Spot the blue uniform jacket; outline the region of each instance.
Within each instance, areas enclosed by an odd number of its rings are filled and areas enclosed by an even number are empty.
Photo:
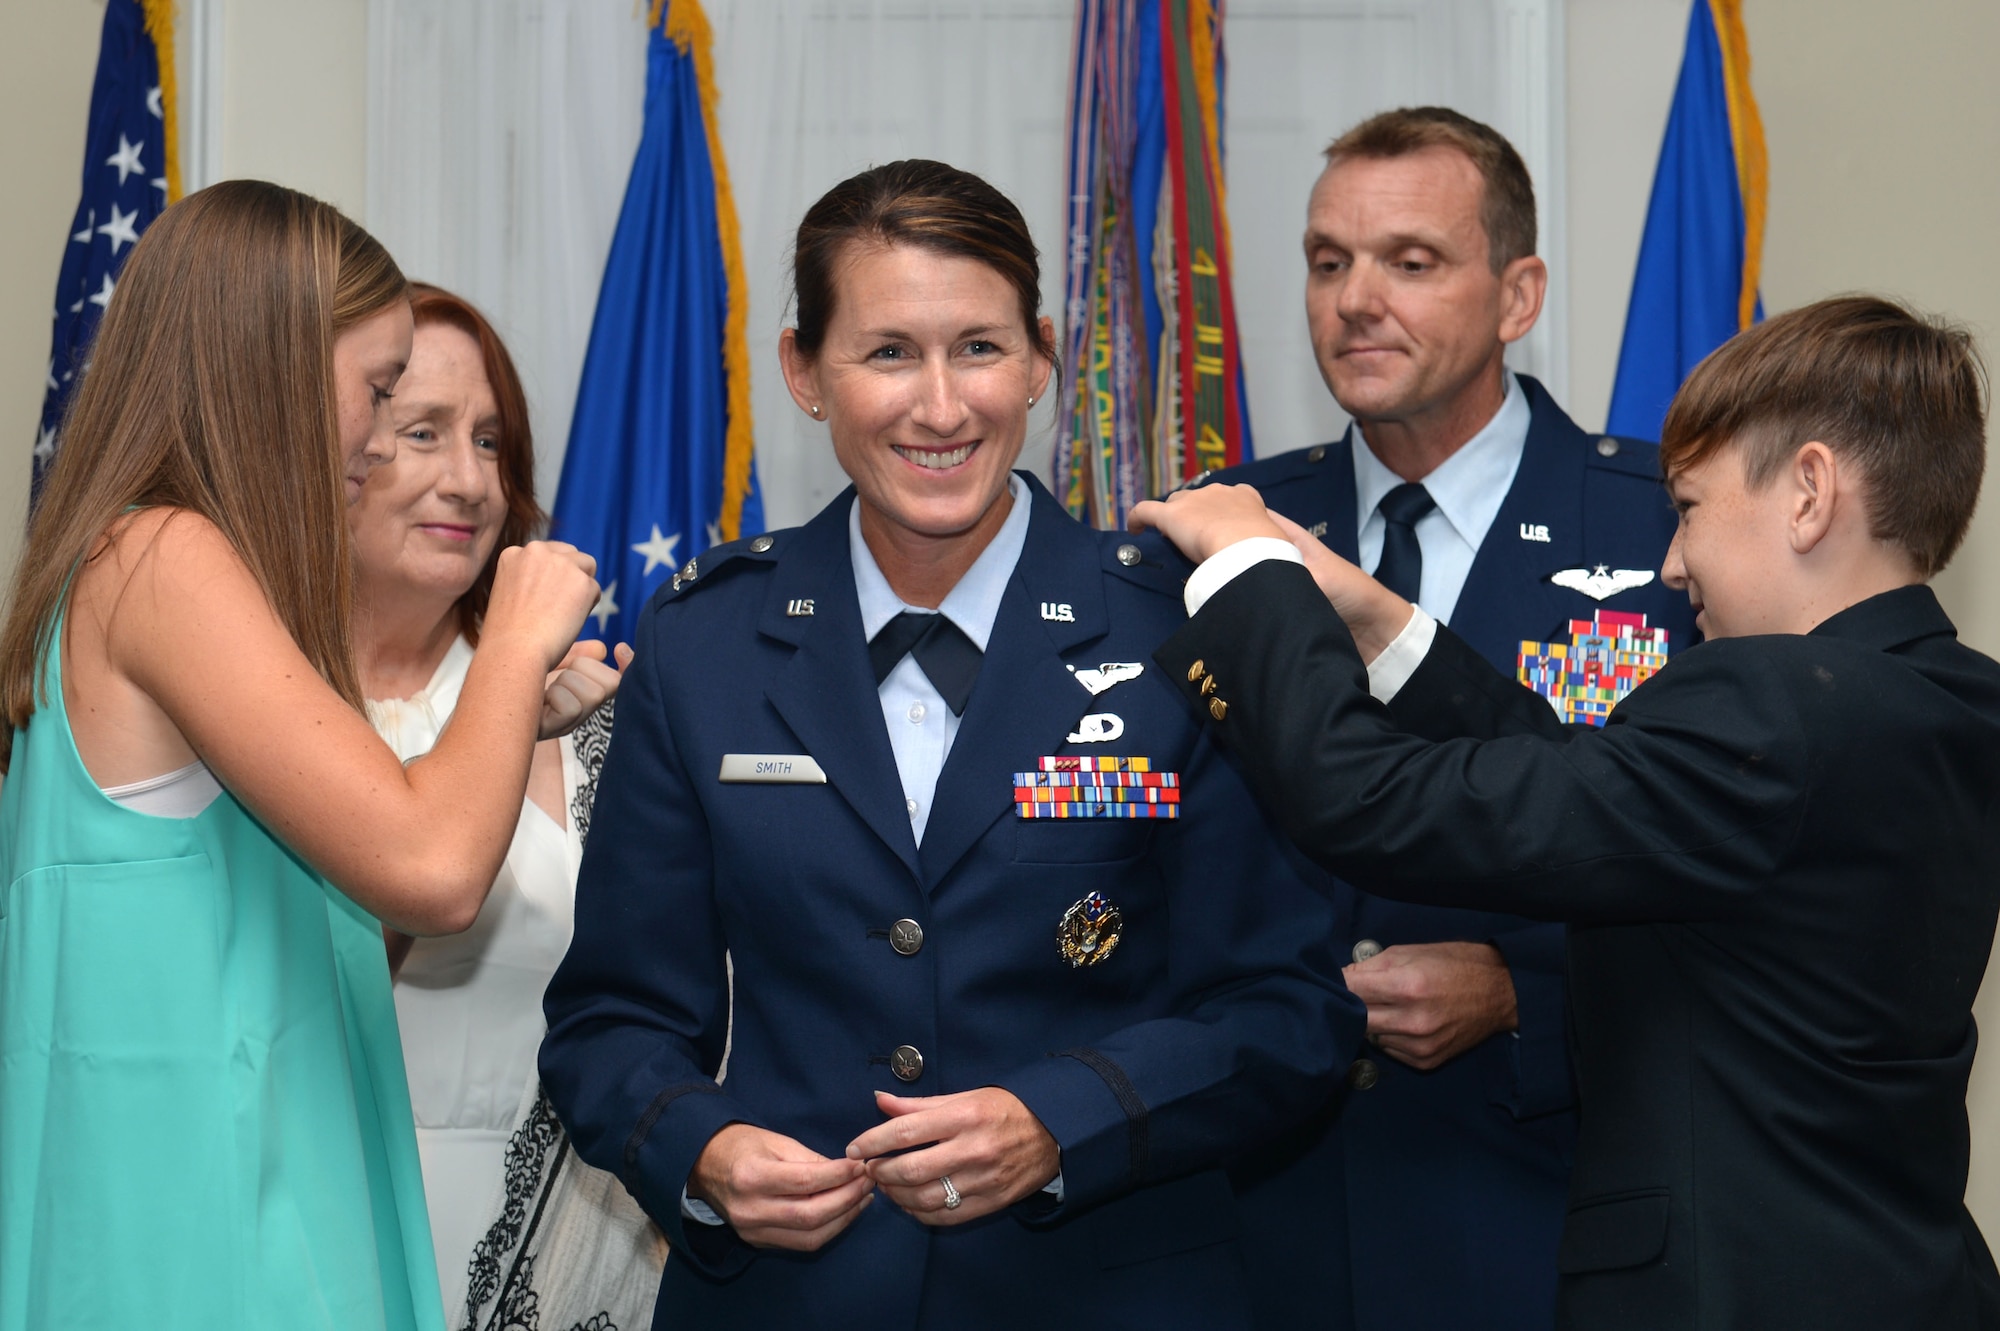
[[[803,528],[711,550],[647,606],[623,689],[579,882],[574,943],[549,988],[541,1074],[581,1156],[617,1174],[672,1240],[654,1325],[673,1328],[1078,1326],[1222,1327],[1248,1324],[1235,1203],[1221,1162],[1296,1120],[1337,1086],[1359,1042],[1364,1014],[1338,978],[1333,899],[1269,825],[1150,655],[1185,619],[1179,596],[1188,566],[1160,540],[1087,530],[1033,483],[1031,527],[917,847],[863,644],[848,547],[848,493]],[[831,1157],[879,1119],[871,1091],[928,1096],[985,1086],[1012,1090],[1058,1140],[1065,1191],[956,1228],[929,1230],[881,1198],[845,1234],[813,1256],[754,1250],[725,1230],[682,1220],[682,1188],[708,1138],[731,1121],[769,1127]],[[1180,819],[1040,820],[1017,817],[1012,775],[1062,753],[1142,757],[1182,778]],[[1057,927],[1067,908],[1095,889],[1122,910],[1123,939],[1102,963],[1075,969],[1059,954]],[[721,784],[717,774],[725,753],[811,755],[827,784]],[[1144,673],[1092,696],[1072,670],[1143,661]],[[1125,728],[1116,743],[1068,744],[1086,713],[1116,714]],[[923,927],[914,956],[892,949],[889,927],[906,918]],[[904,1044],[922,1053],[921,1074],[899,1082],[890,1055]],[[719,1086],[731,1000],[724,953],[734,965],[734,1042]]]
[[[1405,904],[1341,888],[1347,905],[1337,944],[1345,959],[1364,938],[1383,945],[1458,940],[1491,941],[1507,959],[1519,1003],[1519,1035],[1501,1034],[1434,1072],[1420,1072],[1378,1053],[1356,1064],[1343,1103],[1237,1167],[1263,1325],[1342,1326],[1345,1320],[1329,1313],[1351,1281],[1355,1325],[1360,1331],[1472,1327],[1545,1331],[1554,1324],[1557,1255],[1577,1128],[1569,1046],[1566,928],[1498,913]],[[1449,626],[1490,662],[1513,674],[1523,640],[1568,642],[1568,621],[1604,609],[1641,613],[1669,631],[1671,652],[1690,646],[1696,632],[1687,599],[1657,577],[1677,520],[1660,481],[1655,445],[1584,433],[1533,378],[1521,375],[1532,421],[1515,479],[1470,569]],[[1271,507],[1318,533],[1338,554],[1356,559],[1357,527],[1352,427],[1342,440],[1217,472],[1211,480],[1255,485]],[[1599,600],[1549,581],[1553,572],[1601,565],[1608,570],[1652,570],[1652,582]],[[1346,1190],[1349,1268],[1302,1260],[1320,1234],[1329,1250],[1342,1241],[1340,1222],[1326,1217],[1325,1197]]]

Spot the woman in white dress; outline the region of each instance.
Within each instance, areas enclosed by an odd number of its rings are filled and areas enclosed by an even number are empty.
[[[446,292],[419,284],[412,291],[416,328],[409,364],[389,405],[397,436],[396,458],[372,473],[349,517],[357,557],[355,651],[372,722],[405,761],[429,751],[452,714],[473,653],[499,549],[531,539],[545,519],[534,495],[532,449],[523,389],[502,343],[472,305]],[[388,934],[396,1004],[445,1308],[459,1323],[475,1248],[498,1208],[507,1154],[544,1031],[542,992],[570,942],[576,873],[595,772],[578,759],[578,736],[538,744],[522,810],[506,860],[473,926],[458,935],[418,939]],[[567,664],[585,675],[576,692],[593,697],[615,682],[610,667],[585,655]]]

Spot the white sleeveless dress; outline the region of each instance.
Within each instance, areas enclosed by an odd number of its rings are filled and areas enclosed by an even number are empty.
[[[527,799],[502,868],[473,927],[460,935],[416,939],[395,980],[393,992],[400,1027],[444,1307],[459,1309],[467,1287],[469,1260],[496,1208],[503,1182],[505,1154],[545,1030],[541,996],[571,941],[576,876],[581,850],[574,813],[560,826],[532,801]],[[409,699],[368,702],[370,720],[405,762],[430,750],[457,702],[474,649],[460,636],[424,689]],[[565,809],[573,809],[581,775],[574,744],[565,737],[562,746]]]

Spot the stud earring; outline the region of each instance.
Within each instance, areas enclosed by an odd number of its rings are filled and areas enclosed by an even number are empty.
[[[815,419],[821,419],[822,415],[822,408],[816,404],[810,408],[811,413]]]
[[[1035,405],[1036,401],[1035,397],[1031,395],[1027,399],[1027,405],[1031,408]]]

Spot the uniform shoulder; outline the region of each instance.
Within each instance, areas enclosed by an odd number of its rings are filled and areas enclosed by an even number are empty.
[[[1215,483],[1252,485],[1262,490],[1317,476],[1337,449],[1336,444],[1316,444],[1204,473],[1190,480],[1178,488],[1192,488]]]
[[[1095,532],[1099,550],[1100,567],[1109,578],[1179,601],[1193,566],[1170,542],[1156,532],[1131,533],[1115,531]]]
[[[791,528],[743,538],[713,546],[688,561],[652,595],[651,603],[655,608],[692,595],[697,591],[735,580],[742,574],[761,568],[767,569],[775,565],[799,529]]]
[[[1589,445],[1585,463],[1591,470],[1635,477],[1654,482],[1661,481],[1658,445],[1647,441],[1610,434],[1586,435]]]

